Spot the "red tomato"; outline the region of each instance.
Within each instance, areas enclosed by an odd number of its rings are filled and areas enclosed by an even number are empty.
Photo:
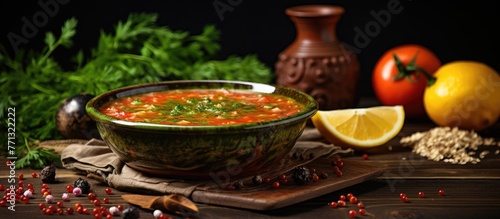
[[[410,118],[418,118],[425,117],[426,114],[423,103],[423,96],[428,79],[422,69],[427,72],[430,76],[441,66],[441,62],[435,53],[422,46],[413,44],[405,44],[390,49],[385,53],[381,57],[376,64],[373,71],[372,80],[373,88],[376,95],[381,104],[389,106],[398,105],[402,105],[405,111],[405,115]],[[399,72],[396,60],[393,56],[397,56],[401,64],[399,68],[402,72],[403,78],[395,79]]]

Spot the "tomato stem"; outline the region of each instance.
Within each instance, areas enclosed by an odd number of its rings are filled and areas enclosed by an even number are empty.
[[[405,66],[397,56],[396,54],[392,54],[395,61],[396,66],[398,69],[398,74],[392,79],[395,81],[401,80],[405,78],[411,82],[415,82],[411,76],[415,75],[418,81],[418,72],[420,72],[426,77],[427,81],[427,86],[430,86],[435,83],[436,79],[435,77],[431,75],[431,74],[421,67],[415,64],[417,56],[418,56],[418,51],[417,53],[412,59],[409,64]]]

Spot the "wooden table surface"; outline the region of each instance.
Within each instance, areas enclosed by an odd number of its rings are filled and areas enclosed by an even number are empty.
[[[411,134],[417,131],[425,131],[435,126],[429,120],[421,121],[407,121],[400,134],[386,145],[366,153],[370,156],[366,161],[379,165],[386,169],[383,175],[373,180],[368,181],[287,207],[269,211],[252,211],[197,203],[200,211],[198,215],[182,215],[168,214],[174,218],[330,218],[348,218],[348,210],[358,210],[356,206],[352,204],[334,209],[327,206],[328,202],[337,201],[340,195],[353,194],[364,203],[367,215],[363,216],[358,215],[357,218],[497,218],[500,213],[500,154],[495,155],[493,151],[477,164],[462,165],[431,161],[412,153],[410,148],[401,147],[399,143],[400,138]],[[45,202],[40,192],[42,184],[40,178],[31,178],[31,173],[38,170],[20,169],[15,171],[15,175],[23,173],[25,177],[25,187],[29,183],[33,183],[36,193],[34,199],[30,199],[30,204],[17,203],[12,211],[5,207],[0,207],[0,215],[4,218],[59,218],[92,218],[92,216],[77,214],[60,216],[56,214],[51,216],[43,215],[38,208],[38,203]],[[85,177],[65,169],[57,169],[58,183],[48,185],[58,200],[66,187],[79,177]],[[87,179],[92,183],[100,198],[108,197],[110,202],[106,207],[128,204],[119,196],[126,193],[114,189],[112,195],[106,195],[104,191],[107,185],[92,179]],[[93,206],[86,197],[72,197],[71,201],[63,203],[65,207],[74,207],[74,203],[80,203],[91,211]],[[3,164],[0,170],[0,183],[8,188],[9,169]],[[500,139],[500,125],[498,122],[494,127],[480,134]],[[140,218],[153,218],[152,211],[146,210],[141,210]],[[343,159],[362,160],[361,153],[355,153]],[[406,193],[409,199],[409,203],[403,203],[399,197],[399,193]],[[438,196],[439,189],[445,190],[445,196]],[[425,198],[418,198],[418,192],[425,192]],[[1,163],[5,163],[6,158],[2,157]],[[388,150],[391,145],[393,150]],[[496,146],[493,150],[500,149]]]

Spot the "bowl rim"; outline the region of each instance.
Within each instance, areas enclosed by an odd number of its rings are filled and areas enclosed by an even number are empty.
[[[215,132],[222,131],[251,130],[271,127],[305,121],[314,115],[318,110],[319,105],[313,97],[299,90],[279,85],[275,85],[253,82],[230,80],[172,80],[138,84],[123,87],[108,91],[98,95],[91,99],[86,105],[86,112],[96,123],[100,123],[128,129],[148,131],[204,131],[202,132],[211,131]],[[248,123],[232,125],[218,125],[194,126],[174,125],[137,122],[133,122],[117,119],[103,114],[97,109],[95,105],[104,98],[108,99],[106,103],[117,98],[118,94],[126,93],[121,97],[125,97],[142,93],[153,92],[147,88],[176,84],[220,84],[252,86],[247,90],[265,93],[273,93],[280,89],[294,92],[306,98],[309,103],[304,105],[304,110],[296,114],[282,118],[261,122]],[[136,90],[140,92],[127,95],[127,91],[131,91]],[[109,97],[117,97],[113,99]]]

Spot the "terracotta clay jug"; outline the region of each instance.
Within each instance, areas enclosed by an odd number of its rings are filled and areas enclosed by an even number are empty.
[[[337,23],[344,12],[344,8],[339,6],[325,5],[304,5],[288,8],[285,12],[293,22],[295,26],[297,34],[295,40],[284,50],[279,54],[278,59],[275,65],[276,81],[277,84],[297,89],[310,95],[316,99],[319,105],[319,110],[329,110],[356,107],[359,98],[358,93],[359,63],[356,54],[347,49],[337,37],[336,30]]]

